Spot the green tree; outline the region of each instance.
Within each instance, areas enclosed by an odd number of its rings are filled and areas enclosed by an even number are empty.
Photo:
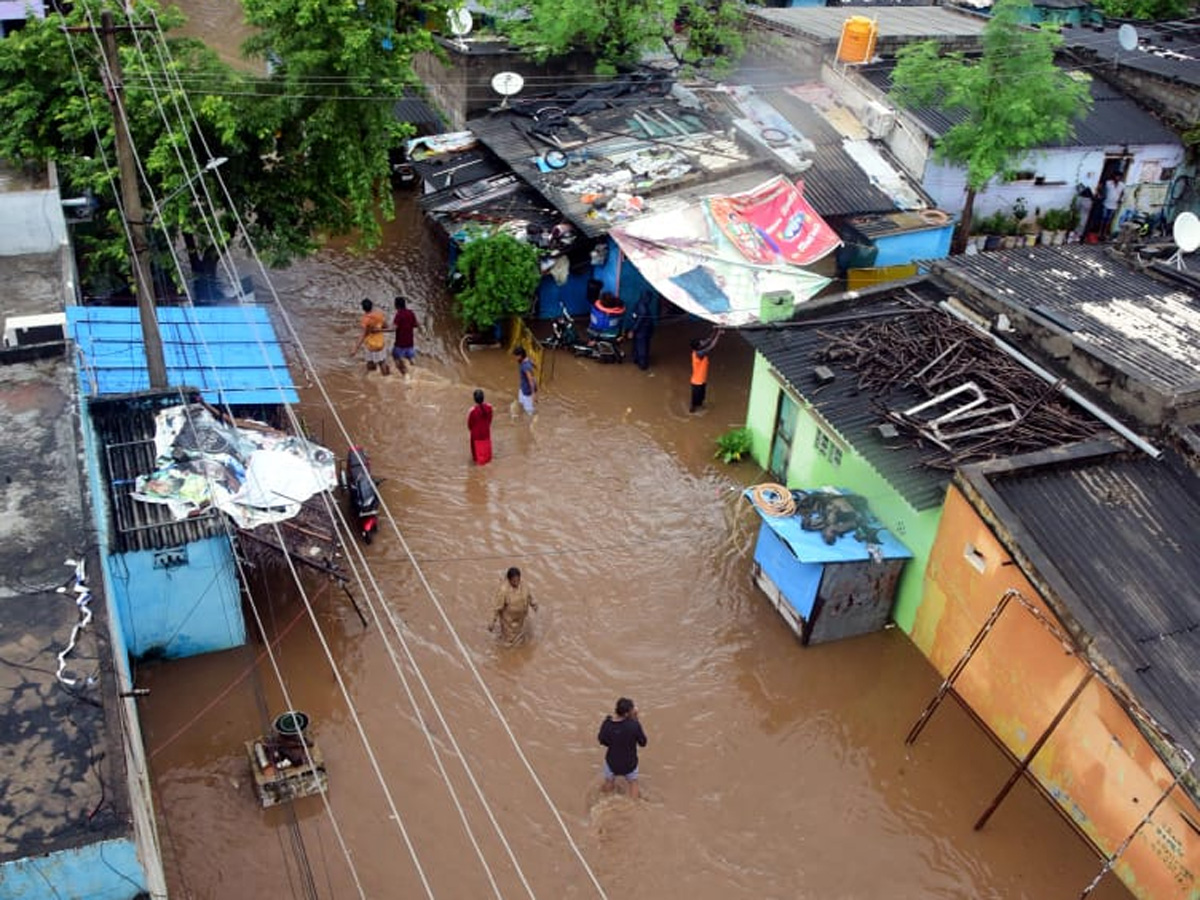
[[[1097,7],[1107,16],[1112,17],[1154,21],[1161,21],[1182,18],[1193,15],[1195,11],[1195,3],[1190,0],[1097,0]]]
[[[500,0],[502,8],[514,14],[500,19],[499,26],[517,47],[539,61],[584,49],[596,55],[598,72],[608,74],[637,63],[646,52],[669,52],[679,64],[719,71],[728,69],[744,53],[746,20],[743,4],[729,0],[708,0],[694,4],[685,0]]]
[[[461,287],[455,295],[456,312],[467,328],[484,331],[506,316],[524,314],[529,311],[533,294],[541,279],[536,249],[506,233],[497,233],[473,240],[464,247],[456,262],[456,269]]]
[[[185,242],[196,275],[212,271],[219,252],[236,239],[251,239],[269,264],[282,264],[313,251],[321,236],[355,232],[361,246],[378,242],[381,218],[392,214],[388,152],[410,131],[391,115],[395,100],[412,80],[411,55],[433,43],[428,32],[415,24],[424,6],[384,2],[329,4],[296,0],[252,0],[253,23],[260,29],[251,49],[280,62],[265,79],[232,70],[198,41],[170,36],[183,19],[175,10],[159,12],[152,2],[138,2],[129,22],[125,8],[112,8],[117,27],[134,23],[145,30],[118,35],[127,117],[144,173],[143,196],[162,271],[173,274],[167,251],[178,240]],[[126,270],[128,252],[112,186],[115,170],[112,119],[102,79],[102,56],[89,26],[99,23],[99,1],[79,0],[65,15],[34,19],[0,42],[0,156],[17,164],[55,161],[66,191],[92,190],[100,203],[99,220],[77,234],[90,272]],[[220,173],[245,228],[241,231],[212,177],[197,175],[206,160],[225,157]],[[218,204],[217,225],[209,229],[198,214],[192,192],[204,184]]]
[[[414,54],[433,47],[432,35],[418,21],[426,15],[444,16],[445,4],[378,0],[333,3],[326,0],[243,0],[246,20],[257,32],[245,43],[244,52],[271,65],[271,77],[255,86],[255,137],[269,144],[262,158],[271,165],[271,177],[251,185],[247,198],[258,226],[275,235],[289,229],[298,252],[310,248],[312,236],[321,230],[337,234],[358,231],[363,246],[374,246],[381,234],[379,218],[390,219],[393,213],[389,151],[413,133],[411,127],[394,119],[394,102],[417,82],[411,65]]]
[[[954,240],[955,250],[962,251],[972,219],[975,197],[995,176],[1010,173],[1027,151],[1071,136],[1075,121],[1086,113],[1091,103],[1087,77],[1055,67],[1054,50],[1063,42],[1054,29],[1022,26],[1020,13],[1030,5],[1028,0],[998,0],[982,35],[983,53],[975,59],[958,52],[943,55],[935,41],[923,42],[901,49],[893,76],[892,97],[903,107],[934,105],[962,116],[943,136],[935,146],[936,157],[967,168],[967,195]]]

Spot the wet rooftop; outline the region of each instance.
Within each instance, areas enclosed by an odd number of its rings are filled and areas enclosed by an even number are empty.
[[[1120,375],[1120,382],[1135,381],[1156,403],[1139,417],[1153,422],[1159,407],[1190,416],[1200,400],[1200,294],[1186,274],[1178,277],[1166,267],[1158,267],[1156,277],[1137,270],[1119,256],[1098,245],[1078,244],[963,256],[931,262],[931,270],[995,310],[1007,310],[1020,330],[1035,330],[1045,335],[1041,347],[1064,361],[1073,355]]]
[[[963,472],[969,483],[991,489],[985,496],[1007,532],[1021,532],[1021,550],[1094,643],[1091,650],[1117,669],[1122,680],[1160,723],[1194,754],[1200,754],[1200,673],[1194,664],[1200,653],[1200,596],[1194,588],[1200,581],[1200,563],[1192,539],[1200,513],[1200,480],[1179,457],[1169,452],[1160,460],[1103,446],[1082,447],[1073,454],[1020,458]]]
[[[94,533],[85,510],[73,368],[62,350],[39,360],[0,363],[0,501],[6,513],[0,520],[0,715],[0,733],[4,734],[0,773],[0,861],[35,856],[131,834],[105,608]],[[57,253],[0,257],[0,279],[6,284],[5,315],[27,315],[61,309],[61,267]],[[74,569],[63,561],[83,557],[89,564],[92,620],[81,632],[59,678],[59,654],[67,648],[82,613],[74,587]]]
[[[926,278],[911,285],[883,288],[862,299],[850,299],[805,309],[785,324],[741,329],[740,333],[808,404],[918,511],[939,506],[957,465],[1051,447],[1099,434],[1103,426],[1062,400],[1051,396],[1046,383],[935,305],[949,297],[948,287]],[[920,403],[967,382],[977,383],[995,415],[973,420],[970,427],[922,428],[918,424],[926,416],[904,415]],[[900,433],[889,439],[877,429],[884,424],[896,425]],[[971,428],[996,423],[997,429],[970,435]],[[1009,402],[1015,403],[1016,413],[998,411]],[[1019,415],[1017,426],[1002,426]],[[934,411],[940,415],[951,407],[944,405]],[[829,369],[824,378],[817,367]]]
[[[966,39],[978,41],[987,19],[944,7],[873,7],[869,11],[870,17],[878,23],[878,42],[881,47],[896,42],[900,43],[924,40]],[[783,32],[825,45],[836,45],[840,38],[845,21],[853,16],[863,16],[866,11],[861,6],[823,7],[753,8],[747,13],[752,20]]]
[[[1200,86],[1200,19],[1194,18],[1175,22],[1139,23],[1136,28],[1137,42],[1134,50],[1125,50],[1119,43],[1119,29],[1116,25],[1100,26],[1064,26],[1061,32],[1065,47],[1093,60],[1143,72],[1193,87]]]
[[[1075,122],[1073,134],[1061,141],[1048,143],[1046,147],[1107,147],[1111,145],[1135,146],[1158,145],[1179,145],[1178,136],[1126,94],[1094,77],[1089,83],[1092,106],[1084,116]],[[910,109],[911,113],[932,136],[939,137],[965,118],[965,111],[941,107],[923,106]],[[864,66],[860,70],[865,79],[885,93],[890,91],[894,60]]]
[[[530,98],[511,104],[506,110],[468,121],[467,127],[514,172],[558,208],[570,222],[591,238],[642,214],[659,211],[654,205],[663,197],[757,169],[765,180],[774,170],[765,167],[767,153],[728,136],[726,123],[703,107],[676,101],[669,80],[655,75],[635,75],[604,84],[559,91],[547,99]]]

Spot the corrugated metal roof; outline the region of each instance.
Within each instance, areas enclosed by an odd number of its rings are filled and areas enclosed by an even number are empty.
[[[217,406],[292,403],[299,400],[286,360],[266,308],[254,306],[159,307],[157,311],[169,384],[174,387],[195,387],[207,401]],[[79,352],[78,370],[84,396],[107,396],[147,391],[149,384],[138,310],[128,307],[72,306],[67,308],[69,330]]]
[[[742,329],[738,331],[799,395],[803,396],[829,425],[850,444],[917,510],[940,506],[950,479],[950,472],[928,468],[924,463],[933,456],[920,446],[910,443],[887,445],[874,433],[873,428],[884,421],[887,408],[906,408],[925,400],[927,396],[914,386],[901,387],[885,397],[860,388],[856,370],[852,364],[821,360],[821,353],[827,342],[827,335],[856,328],[859,322],[833,323],[821,311],[813,314],[814,324],[805,327],[803,315],[784,327],[772,329]],[[914,312],[911,305],[904,305],[885,295],[869,307],[872,314],[893,312],[898,323],[918,315],[945,315],[941,313]],[[812,372],[816,365],[826,365],[835,372],[835,380],[819,387]],[[923,282],[918,291],[932,301],[944,300],[946,295],[931,283]]]
[[[781,89],[767,89],[757,92],[799,131],[816,145],[812,166],[798,178],[804,182],[804,195],[822,217],[833,217],[894,210],[897,206],[891,197],[874,184],[844,149],[842,135],[810,104]]]
[[[981,36],[986,19],[943,7],[906,8],[902,7],[876,7],[871,9],[871,17],[878,22],[879,40],[900,39],[911,41],[947,38],[973,38]],[[748,8],[747,14],[751,20],[768,25],[778,30],[804,37],[823,44],[836,44],[840,38],[845,21],[852,16],[861,16],[865,12],[861,6],[836,7]]]
[[[583,195],[610,196],[616,189],[585,190],[579,186],[591,175],[601,180],[616,168],[609,158],[634,151],[665,153],[672,149],[689,156],[690,170],[672,177],[634,178],[619,188],[646,198],[645,211],[652,214],[655,202],[676,192],[732,176],[747,169],[762,168],[763,180],[775,173],[764,151],[724,139],[726,125],[704,110],[687,110],[667,94],[670,82],[659,76],[592,85],[567,92],[560,90],[544,102],[532,98],[502,111],[468,121],[467,127],[512,170],[549,201],[587,237],[599,237],[624,220],[599,215]],[[568,163],[561,169],[542,171],[536,161],[554,147],[551,137],[536,134],[542,109],[555,111],[571,124],[563,133],[571,146],[564,146]],[[639,116],[660,134],[646,138]],[[726,146],[719,153],[705,142]],[[672,128],[686,129],[689,135],[678,135]]]
[[[1017,468],[1012,472],[983,474],[1052,568],[1069,588],[1071,596],[1063,597],[1083,625],[1102,639],[1099,649],[1138,698],[1194,753],[1200,751],[1200,669],[1195,665],[1200,656],[1200,558],[1193,540],[1200,514],[1200,479],[1176,456],[1169,453],[1157,462],[1143,455],[1116,454]]]
[[[1174,22],[1154,23],[1138,23],[1138,45],[1134,51],[1123,50],[1118,43],[1118,27],[1111,25],[1104,27],[1071,27],[1065,24],[1061,31],[1065,46],[1071,50],[1105,63],[1149,73],[1162,78],[1200,87],[1200,18]]]
[[[395,102],[393,106],[393,115],[397,121],[412,124],[417,130],[419,134],[435,134],[444,130],[444,123],[440,114],[422,96],[410,91],[407,95]]]
[[[483,148],[474,148],[458,153],[443,153],[419,160],[413,160],[409,164],[419,178],[428,183],[439,191],[458,187],[508,171],[509,167]]]
[[[1038,247],[1006,252],[963,255],[931,262],[931,268],[953,283],[959,274],[966,276],[971,286],[1002,304],[1037,316],[1051,327],[1059,329],[1081,352],[1103,357],[1120,370],[1167,391],[1186,389],[1200,381],[1200,299],[1181,287],[1141,274],[1095,245],[1079,244],[1056,247]]]
[[[88,408],[100,451],[101,476],[107,489],[111,548],[118,553],[176,547],[204,538],[227,534],[226,526],[220,513],[215,510],[176,522],[165,505],[141,502],[130,497],[138,476],[155,472],[155,415],[163,408],[185,402],[176,390],[130,398],[111,399],[97,398],[89,401]]]
[[[1126,95],[1094,77],[1089,84],[1093,105],[1086,115],[1076,122],[1073,136],[1062,141],[1049,143],[1045,147],[1087,147],[1173,145],[1180,143],[1178,136]],[[907,110],[934,136],[940,137],[965,118],[963,111],[932,107],[918,107]],[[859,71],[874,86],[885,92],[891,90],[891,75],[895,65],[894,60],[863,66]]]

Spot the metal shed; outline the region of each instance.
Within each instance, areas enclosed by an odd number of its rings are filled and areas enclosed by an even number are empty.
[[[816,644],[881,630],[888,621],[901,571],[912,553],[886,531],[879,530],[870,543],[859,540],[850,532],[828,543],[820,531],[807,529],[799,515],[771,516],[754,503],[752,490],[744,492],[762,519],[754,555],[752,577],[803,644]]]

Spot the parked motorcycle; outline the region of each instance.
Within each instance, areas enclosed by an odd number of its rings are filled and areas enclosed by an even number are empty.
[[[346,489],[350,505],[351,513],[358,525],[359,535],[365,543],[370,544],[378,527],[379,497],[376,487],[377,483],[372,474],[369,455],[361,446],[352,446],[349,450],[342,474],[342,486]]]
[[[542,340],[542,345],[549,349],[568,348],[577,356],[596,360],[604,363],[623,362],[624,352],[621,348],[623,337],[620,315],[625,311],[622,306],[617,315],[610,309],[599,311],[595,305],[590,316],[585,338],[581,339],[571,316],[563,304],[559,314],[551,324],[551,335]]]

